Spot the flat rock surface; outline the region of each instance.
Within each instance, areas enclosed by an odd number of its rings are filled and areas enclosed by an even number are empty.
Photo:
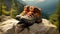
[[[0,24],[0,34],[15,34],[15,26],[17,25],[18,22],[20,22],[14,19],[9,19],[9,20],[3,22]],[[41,24],[35,24],[30,27],[30,31],[35,31],[36,30],[37,31],[38,30],[38,31],[41,31],[39,30],[41,26],[41,30],[42,30],[42,26],[43,28],[45,27],[53,27],[56,28],[56,26],[53,25],[47,20],[46,19],[42,19],[42,23]],[[25,31],[23,30],[26,33],[26,30]],[[28,33],[28,30],[27,30]],[[43,26],[45,26],[43,27]],[[19,29],[18,29],[19,30]],[[23,33],[23,32],[22,33]]]
[[[14,19],[10,19],[6,21],[5,21],[0,24],[0,31],[1,31],[0,33],[2,33],[2,32],[5,33],[8,31],[8,32],[12,32],[14,30],[13,27],[20,21],[18,21]],[[13,30],[12,31],[12,29],[13,29]]]

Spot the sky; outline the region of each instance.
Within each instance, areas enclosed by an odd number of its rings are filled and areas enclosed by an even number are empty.
[[[21,0],[24,1],[34,1],[32,2],[37,1],[38,1],[42,2],[46,0]]]

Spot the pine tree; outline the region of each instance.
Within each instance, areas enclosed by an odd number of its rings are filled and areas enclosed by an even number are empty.
[[[2,0],[0,0],[0,17],[2,14],[2,10],[1,12],[2,8],[1,6],[3,6],[1,4]]]
[[[13,3],[11,6],[10,15],[13,19],[18,13],[18,11],[15,7],[14,9],[15,5],[14,0],[12,0],[12,4]]]
[[[8,15],[9,13],[10,12],[6,11],[6,6],[4,4],[4,0],[2,0],[1,5],[1,14],[4,15]]]
[[[60,2],[58,2],[56,11],[55,12],[53,15],[51,15],[49,20],[55,25],[58,27],[60,22],[60,18],[59,20],[60,16]]]

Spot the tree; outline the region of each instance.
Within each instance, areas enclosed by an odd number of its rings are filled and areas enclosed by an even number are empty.
[[[12,0],[12,4],[13,3],[11,6],[10,15],[13,19],[18,13],[18,11],[15,7],[14,9],[15,5],[14,0]]]
[[[55,25],[58,27],[60,22],[60,2],[58,2],[56,11],[55,12],[53,15],[51,15],[49,20]]]
[[[2,6],[1,8],[2,4],[2,0],[0,0],[0,17],[2,14]]]
[[[6,11],[6,6],[4,4],[4,0],[0,0],[2,1],[1,4],[1,14],[4,15],[8,15],[9,13],[10,12]]]

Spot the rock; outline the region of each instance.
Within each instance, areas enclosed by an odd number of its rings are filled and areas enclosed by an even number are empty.
[[[35,33],[35,32],[28,32],[30,31],[34,31],[33,30],[35,31],[35,29],[37,33],[39,30],[39,32],[42,31],[40,32],[44,31],[42,32],[46,31],[44,32],[50,31],[50,28],[54,28],[51,30],[56,29],[56,27],[56,25],[55,27],[52,23],[51,25],[51,22],[46,19],[42,19],[42,23],[36,24],[38,23],[36,23],[29,27],[31,29],[28,31],[28,30],[29,29],[25,30],[26,28],[21,32],[19,31],[23,29],[22,28],[21,29],[20,24],[17,26],[16,26],[19,21],[18,21],[14,19],[10,19],[8,20],[3,22],[0,26],[0,33],[3,34],[14,34],[19,32],[20,33],[26,33],[27,32],[31,33]],[[23,31],[24,31],[24,32],[23,32]]]
[[[18,21],[14,19],[9,19],[9,20],[2,22],[0,26],[0,33],[2,31],[4,33],[10,33],[14,32],[14,26],[16,26],[16,24],[20,21]]]
[[[1,17],[0,15],[0,22],[6,21],[7,20],[12,18],[9,16],[2,15]]]

